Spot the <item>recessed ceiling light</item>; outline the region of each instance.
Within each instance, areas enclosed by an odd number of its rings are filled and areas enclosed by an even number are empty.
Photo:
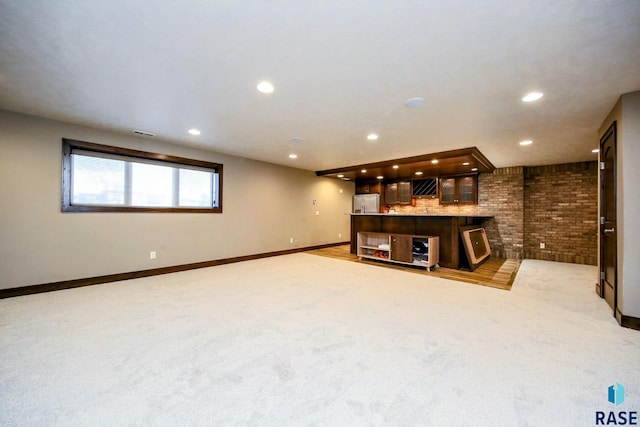
[[[369,140],[376,140],[380,137],[376,134],[372,133],[367,136],[368,141]]]
[[[257,86],[257,88],[260,92],[265,93],[270,93],[274,92],[274,87],[270,82],[266,81],[261,81]]]
[[[393,169],[398,169],[399,167],[399,165],[393,165],[393,167],[392,165]]]
[[[299,137],[295,136],[297,137],[293,137],[292,136],[291,141],[295,143],[299,143],[303,142],[303,138],[301,137]]]
[[[361,172],[361,173],[365,173],[368,171],[366,169],[362,169]]]
[[[523,146],[530,145],[534,142],[531,140],[524,140],[520,142],[519,141],[519,145]]]
[[[424,173],[421,171],[417,171],[419,172],[415,172],[415,175],[421,175]]]
[[[341,179],[344,179],[342,180],[348,181],[351,179],[346,177]]]
[[[193,128],[188,130],[188,133],[192,135],[200,135],[201,133],[201,131],[195,128]]]
[[[340,178],[344,178],[344,175],[342,174],[338,174],[337,177]]]
[[[599,149],[594,149],[593,148],[592,153],[599,153]]]
[[[430,162],[433,164],[437,164],[439,161],[436,159],[435,159]]]
[[[381,176],[377,176],[377,179],[381,180],[382,179],[385,177]]]
[[[289,158],[292,159],[296,159],[298,156],[295,154],[289,154]]]
[[[466,166],[470,165],[470,163],[469,162],[465,162],[461,165]]]
[[[522,98],[522,101],[525,102],[532,102],[538,100],[543,97],[543,93],[539,92],[530,92]]]
[[[405,100],[404,106],[408,108],[414,108],[419,107],[423,105],[425,101],[423,98],[415,97],[417,98],[411,98],[406,101]]]
[[[477,171],[478,169],[479,168],[475,168],[475,167],[470,170],[472,171]]]

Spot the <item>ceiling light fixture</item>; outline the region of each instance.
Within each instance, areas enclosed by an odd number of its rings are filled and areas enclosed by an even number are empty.
[[[433,164],[437,164],[439,161],[436,159],[435,159],[430,162]]]
[[[372,133],[367,136],[368,141],[369,140],[376,140],[380,137],[376,134]]]
[[[398,169],[399,167],[399,165],[393,165],[393,167],[392,165],[393,169]]]
[[[270,82],[266,81],[261,81],[257,86],[258,91],[267,94],[274,92],[274,87]]]
[[[362,169],[361,172],[361,173],[365,173],[368,171],[366,169]]]
[[[471,171],[475,171],[473,172],[478,171],[478,168],[475,168],[475,167],[471,169]]]
[[[599,149],[594,149],[593,148],[592,153],[599,153]]]
[[[296,159],[298,156],[295,154],[289,154],[289,158],[292,159]]]
[[[464,166],[468,166],[471,164],[469,162],[465,162],[461,164]]]
[[[192,135],[196,135],[196,136],[201,134],[201,131],[195,128],[193,128],[188,130],[188,133]]]
[[[538,100],[543,97],[543,93],[539,92],[530,92],[522,98],[522,101],[525,102],[532,102]]]
[[[421,175],[424,173],[421,171],[417,171],[419,172],[415,172],[415,175]]]
[[[385,177],[382,176],[377,176],[377,179],[381,180]]]
[[[534,142],[531,140],[524,140],[520,142],[519,141],[519,145],[524,146],[530,145]]]
[[[404,106],[408,108],[416,108],[421,106],[424,105],[425,100],[422,98],[417,97],[415,98],[411,98],[404,102]]]
[[[340,178],[344,178],[344,175],[342,174],[338,174],[337,177]]]

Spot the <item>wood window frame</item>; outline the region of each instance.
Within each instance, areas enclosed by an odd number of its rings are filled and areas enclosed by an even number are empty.
[[[62,143],[62,189],[61,212],[117,212],[182,213],[222,213],[223,189],[223,164],[187,158],[99,144],[63,138]],[[149,207],[71,204],[72,181],[71,157],[73,149],[126,157],[133,161],[137,159],[150,160],[174,166],[182,165],[207,169],[218,174],[217,191],[217,206],[209,208],[195,207]]]

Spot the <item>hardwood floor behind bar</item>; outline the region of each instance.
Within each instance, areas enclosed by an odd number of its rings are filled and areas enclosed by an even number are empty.
[[[350,245],[344,245],[308,251],[308,253],[323,256],[376,265],[382,268],[392,268],[446,279],[453,280],[505,290],[510,290],[519,268],[521,260],[497,258],[491,257],[474,271],[468,271],[438,267],[429,272],[421,268],[392,264],[366,260],[359,260],[355,254],[350,254]]]

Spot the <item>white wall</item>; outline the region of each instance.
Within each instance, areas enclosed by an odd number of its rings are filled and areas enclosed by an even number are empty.
[[[351,200],[354,190],[353,183],[317,176],[312,172],[172,144],[156,139],[143,138],[75,125],[0,110],[0,289],[156,268],[344,241],[349,240]],[[63,137],[97,143],[210,161],[224,164],[223,214],[185,213],[61,213],[61,141]],[[149,260],[150,250],[157,250],[157,260]],[[290,245],[289,238],[293,236],[297,243]]]
[[[640,174],[640,91],[622,95],[622,125],[618,132],[620,137],[618,147],[617,156],[619,168],[618,173],[618,232],[618,252],[623,255],[619,259],[619,275],[622,286],[620,309],[624,315],[640,318]]]
[[[622,95],[604,122],[598,134],[601,138],[613,121],[617,121],[617,142],[616,146],[617,164],[617,243],[618,269],[617,276],[618,284],[618,310],[625,315],[640,318],[640,264],[638,260],[640,253],[640,221],[640,192],[639,188],[640,178],[640,115],[640,91]]]

